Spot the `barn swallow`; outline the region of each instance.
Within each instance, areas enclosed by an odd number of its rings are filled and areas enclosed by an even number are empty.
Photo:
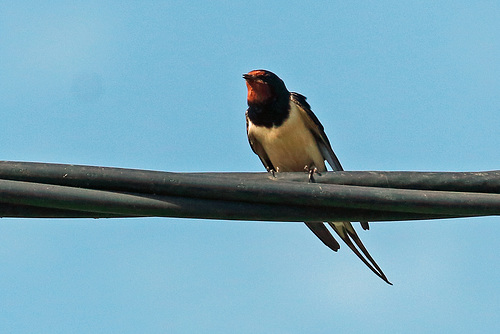
[[[257,154],[266,169],[271,172],[299,172],[304,170],[322,172],[326,170],[325,159],[334,171],[342,171],[343,169],[329,142],[322,125],[311,109],[304,96],[300,94],[288,91],[283,81],[275,74],[266,70],[254,70],[242,76],[246,81],[248,92],[247,97],[246,126],[249,143],[254,153]],[[327,246],[334,251],[338,250],[340,246],[328,229],[327,223],[347,245],[373,272],[387,283],[392,285],[364,246],[350,222],[305,222],[306,226]],[[368,230],[368,222],[361,222],[362,227]]]

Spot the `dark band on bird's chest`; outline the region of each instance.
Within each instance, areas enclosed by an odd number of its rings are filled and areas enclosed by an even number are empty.
[[[287,101],[279,103],[277,100],[272,103],[266,104],[253,104],[249,105],[248,112],[248,118],[254,125],[259,126],[263,126],[267,128],[276,127],[282,125],[289,116],[290,112],[290,105]]]

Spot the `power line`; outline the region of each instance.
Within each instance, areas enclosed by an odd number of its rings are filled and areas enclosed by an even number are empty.
[[[0,217],[92,217],[97,218],[150,216],[240,220],[277,221],[391,221],[494,215],[500,215],[500,171],[476,172],[329,172],[314,175],[315,183],[309,183],[307,173],[279,173],[274,177],[267,173],[179,173],[103,167],[4,161],[0,163]]]

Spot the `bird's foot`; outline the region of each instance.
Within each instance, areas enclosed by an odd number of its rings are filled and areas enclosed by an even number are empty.
[[[267,172],[271,173],[273,177],[277,177],[275,176],[276,172],[273,168],[271,168],[267,167],[266,170],[267,168]]]
[[[314,178],[314,174],[317,174],[321,176],[321,174],[316,167],[312,167],[311,169],[308,165],[305,165],[304,169],[309,175],[309,181],[310,183],[314,183],[315,182]]]

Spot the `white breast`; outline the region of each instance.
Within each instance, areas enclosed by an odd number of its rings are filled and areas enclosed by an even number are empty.
[[[305,165],[310,168],[315,167],[320,171],[326,171],[324,159],[319,149],[315,139],[311,132],[306,126],[302,118],[302,113],[294,103],[291,103],[290,116],[283,124],[278,127],[267,128],[250,124],[248,129],[249,135],[253,136],[262,146],[274,166],[278,172],[295,171],[304,171]]]

